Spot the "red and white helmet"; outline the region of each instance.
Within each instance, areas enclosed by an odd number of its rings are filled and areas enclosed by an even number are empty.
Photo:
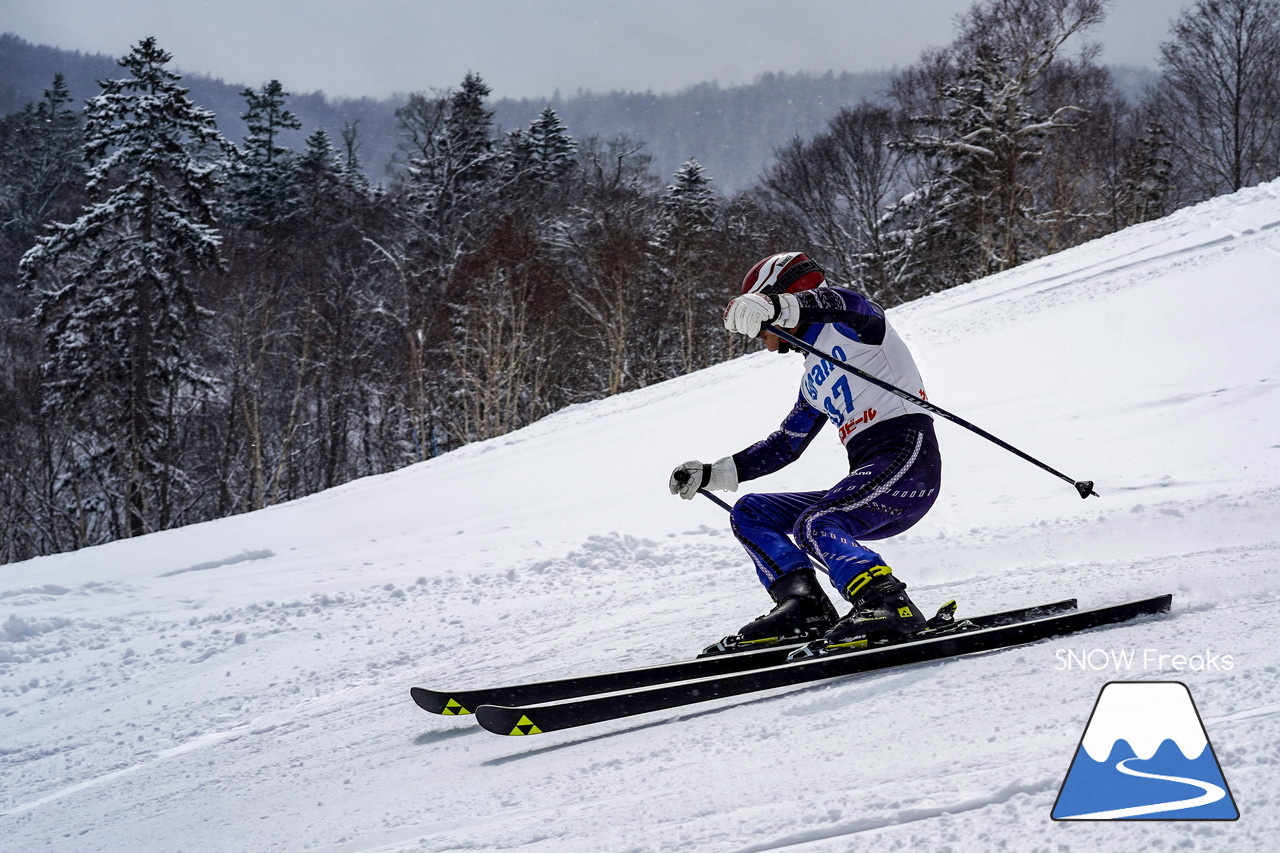
[[[786,292],[792,293],[812,289],[825,283],[824,270],[802,252],[786,252],[768,256],[754,265],[743,280],[742,293],[761,293],[765,295],[775,295]]]

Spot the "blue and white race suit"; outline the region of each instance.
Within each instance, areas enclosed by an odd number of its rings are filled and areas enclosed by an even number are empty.
[[[770,474],[798,458],[829,420],[848,450],[849,473],[827,491],[746,495],[737,501],[731,516],[732,530],[753,560],[761,582],[767,587],[785,573],[812,566],[811,557],[827,570],[833,586],[843,591],[854,577],[885,560],[861,542],[899,535],[924,516],[938,496],[941,462],[931,417],[919,408],[816,355],[808,355],[797,402],[776,432],[733,456],[740,482]],[[828,285],[799,293],[801,338],[823,352],[912,393],[925,397],[923,382],[910,353],[879,306],[853,290]]]

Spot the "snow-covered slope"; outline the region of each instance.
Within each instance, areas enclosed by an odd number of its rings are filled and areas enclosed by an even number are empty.
[[[712,503],[678,501],[665,490],[670,467],[688,458],[715,459],[767,434],[792,404],[799,360],[762,353],[608,401],[570,408],[520,432],[266,511],[0,569],[0,847],[6,850],[253,851],[761,851],[1270,849],[1280,830],[1280,690],[1276,681],[1280,486],[1280,183],[1245,191],[893,311],[893,319],[918,356],[932,399],[1079,479],[1095,479],[1101,498],[1082,501],[1068,485],[950,424],[940,423],[945,493],[927,520],[881,549],[926,609],[954,596],[969,613],[1074,595],[1086,606],[1169,590],[1176,602],[1169,617],[965,659],[728,700],[538,738],[494,738],[466,719],[430,717],[408,701],[409,685],[500,683],[682,658],[767,608],[767,599]],[[1053,824],[1048,815],[1101,685],[1114,679],[1182,679],[1191,689],[1242,815],[1236,823]],[[821,436],[802,461],[748,489],[814,488],[840,476],[844,458],[834,434]],[[1137,650],[1132,668],[1090,670],[1071,663]]]

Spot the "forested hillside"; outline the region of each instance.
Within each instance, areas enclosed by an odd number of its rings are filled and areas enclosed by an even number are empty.
[[[982,0],[957,22],[955,38],[856,103],[840,104],[845,78],[768,77],[749,91],[699,87],[677,96],[524,103],[506,126],[479,71],[447,91],[409,95],[377,133],[372,122],[336,111],[327,125],[302,108],[323,98],[291,94],[274,79],[238,89],[233,107],[176,72],[182,61],[145,36],[107,72],[80,56],[0,125],[0,444],[0,562],[64,550],[263,507],[508,432],[570,404],[619,393],[708,366],[743,351],[720,327],[723,304],[754,260],[778,250],[802,248],[842,281],[889,306],[975,279],[1280,174],[1280,1],[1202,0],[1187,9],[1167,36],[1158,81],[1135,103],[1096,60],[1087,38],[1106,12],[1101,0]],[[802,92],[823,86],[831,115],[811,133],[788,136],[758,179],[741,189],[725,184],[707,164],[726,153],[724,139],[761,146],[734,128],[763,108],[780,134],[793,114],[751,100],[751,92]],[[611,123],[618,103],[669,127],[656,134],[681,161],[662,167],[643,136],[584,131],[567,118],[577,108]],[[370,177],[373,138],[398,154],[382,176]],[[95,91],[77,92],[68,73],[98,77]]]

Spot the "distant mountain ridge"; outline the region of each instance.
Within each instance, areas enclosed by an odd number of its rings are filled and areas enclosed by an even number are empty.
[[[721,192],[729,193],[753,186],[775,150],[796,136],[807,137],[821,130],[839,109],[865,99],[884,97],[892,71],[853,74],[767,74],[753,84],[729,87],[705,82],[673,94],[614,92],[491,101],[497,126],[508,131],[527,126],[547,104],[554,106],[574,138],[629,136],[645,143],[657,176],[668,179],[691,156],[703,164]],[[32,44],[11,33],[0,35],[0,115],[8,115],[39,99],[56,72],[64,74],[73,97],[80,102],[99,93],[97,80],[115,78],[123,73],[113,57]],[[318,127],[328,130],[336,146],[346,125],[355,124],[359,133],[359,154],[366,172],[375,180],[383,180],[398,151],[399,139],[395,110],[405,102],[405,95],[384,99],[331,99],[319,92],[293,93],[287,105],[302,120],[303,130],[284,136],[283,143],[300,150],[304,137]],[[221,131],[236,142],[242,138],[244,102],[239,93],[247,86],[258,88],[267,80],[231,83],[197,74],[182,77],[196,103],[216,113]],[[175,55],[172,67],[182,70],[182,56]],[[444,89],[462,81],[446,81]]]
[[[527,126],[546,105],[554,106],[574,138],[628,136],[645,144],[659,178],[669,179],[682,162],[695,157],[705,168],[719,191],[728,194],[752,187],[769,164],[774,150],[796,137],[808,138],[819,132],[840,109],[867,100],[883,99],[896,70],[811,74],[769,73],[751,84],[732,86],[704,83],[670,94],[623,92],[600,93],[584,92],[565,98],[557,94],[545,99],[499,99],[491,102],[497,125],[507,131]],[[80,102],[99,93],[96,81],[120,76],[123,72],[112,57],[32,44],[8,32],[0,36],[0,116],[8,115],[39,99],[57,72],[65,75],[73,97]],[[320,92],[290,94],[288,106],[302,121],[302,130],[284,135],[282,142],[300,151],[304,138],[318,127],[326,129],[337,146],[344,126],[355,125],[359,135],[358,154],[366,173],[375,181],[385,180],[398,152],[399,138],[395,110],[405,102],[405,95],[382,99],[331,99]],[[242,89],[262,86],[267,80],[232,83],[191,73],[183,78],[197,104],[216,113],[219,127],[230,140],[239,141],[244,133]],[[1151,71],[1127,68],[1116,70],[1121,89],[1135,90],[1154,77]],[[181,71],[183,57],[175,55],[173,66]],[[446,81],[444,88],[456,86],[460,81]]]
[[[616,92],[605,94],[583,93],[570,98],[501,100],[494,103],[497,122],[508,128],[526,126],[546,104],[553,106],[576,138],[598,135],[607,138],[622,133],[646,143],[646,150],[654,159],[654,170],[665,179],[690,157],[698,160],[722,192],[746,190],[757,182],[776,150],[796,137],[809,138],[823,130],[840,109],[867,100],[883,100],[895,71],[816,75],[767,73],[751,84],[724,88],[714,83],[699,84],[672,94]]]

